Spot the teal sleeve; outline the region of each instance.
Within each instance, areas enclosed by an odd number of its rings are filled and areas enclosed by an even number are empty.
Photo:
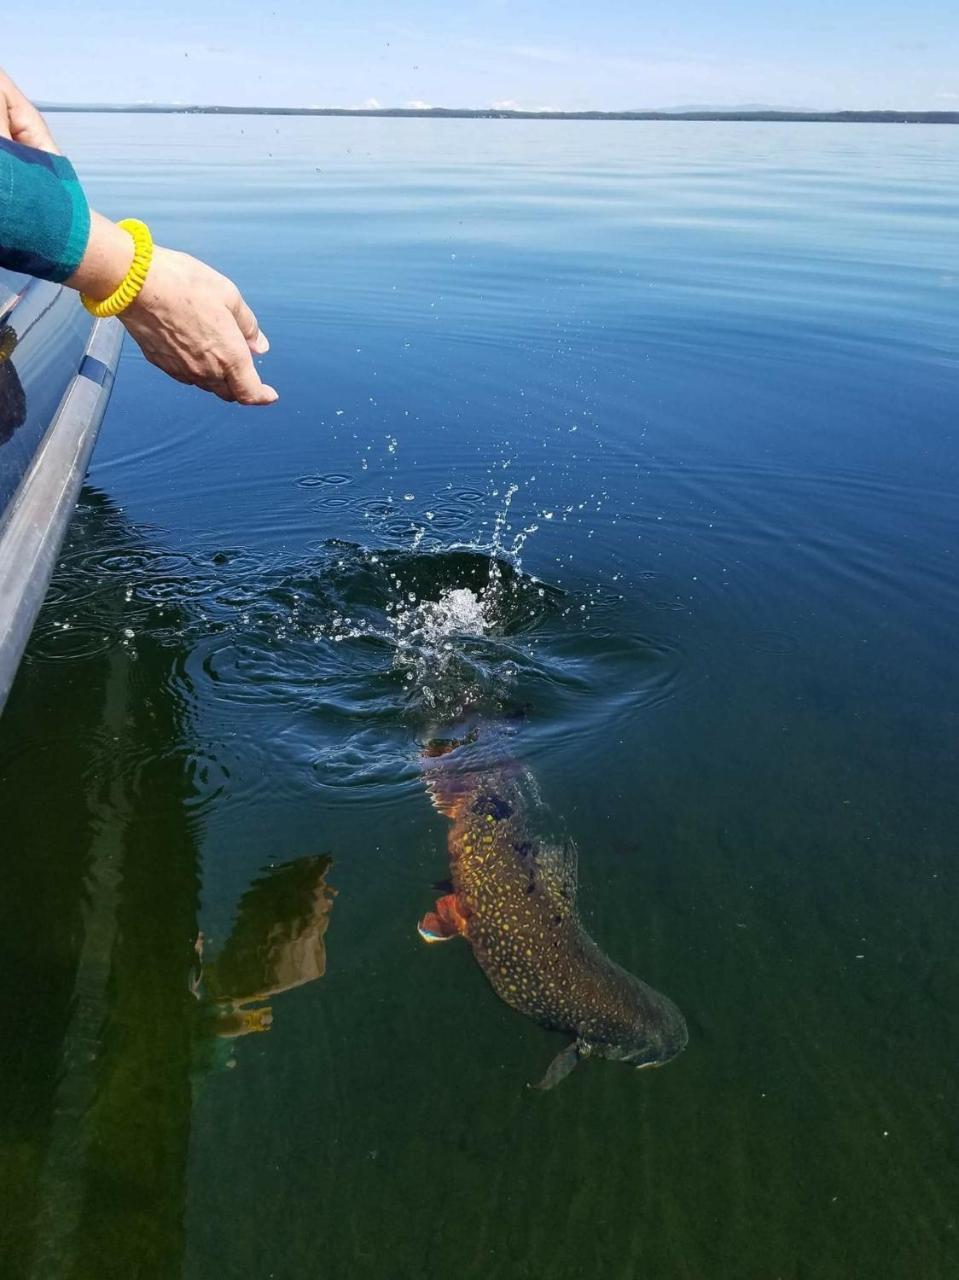
[[[65,158],[0,138],[0,267],[61,283],[75,272],[85,252],[90,232],[90,213],[87,200],[71,163]]]

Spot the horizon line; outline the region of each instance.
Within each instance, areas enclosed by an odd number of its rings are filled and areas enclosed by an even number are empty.
[[[934,108],[912,109],[888,108],[817,110],[731,108],[691,110],[649,109],[603,110],[598,109],[578,110],[490,107],[381,107],[258,106],[142,101],[121,103],[93,102],[42,102],[37,104],[40,111],[80,113],[111,112],[137,114],[226,114],[430,118],[558,119],[667,121],[844,122],[940,123],[959,124],[959,112]]]

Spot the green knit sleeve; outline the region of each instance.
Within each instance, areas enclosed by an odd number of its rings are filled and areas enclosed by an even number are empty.
[[[0,267],[61,283],[75,272],[85,252],[90,230],[89,206],[73,167],[65,157],[48,153],[0,138]]]

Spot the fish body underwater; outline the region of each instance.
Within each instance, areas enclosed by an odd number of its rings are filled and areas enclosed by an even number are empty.
[[[452,821],[448,839],[450,868],[449,890],[419,923],[420,936],[432,943],[463,935],[497,994],[509,1005],[547,1028],[568,1032],[574,1039],[551,1064],[539,1088],[552,1088],[583,1058],[594,1054],[640,1067],[662,1065],[683,1050],[688,1038],[685,1020],[673,1002],[613,962],[586,933],[577,914],[577,855],[575,845],[558,830],[530,772],[498,756],[498,748],[469,743],[434,743],[426,748],[425,777],[434,806]]]

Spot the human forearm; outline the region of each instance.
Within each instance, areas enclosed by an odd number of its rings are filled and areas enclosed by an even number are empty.
[[[75,271],[64,281],[69,287],[97,299],[108,297],[126,275],[133,258],[133,242],[130,235],[116,224],[92,209],[90,215],[90,230],[84,254]]]
[[[64,157],[11,140],[0,132],[0,266],[57,282],[68,279],[77,269],[87,247],[90,225],[88,205],[73,168]]]
[[[0,266],[68,285],[98,302],[111,296],[126,277],[134,257],[133,239],[125,230],[90,209],[72,165],[59,154],[41,116],[9,78],[0,69]],[[267,404],[277,400],[277,391],[261,382],[251,355],[265,353],[269,345],[253,314],[232,281],[190,256],[156,246],[140,291],[119,318],[151,362],[177,380],[213,392],[223,399],[248,404]]]

